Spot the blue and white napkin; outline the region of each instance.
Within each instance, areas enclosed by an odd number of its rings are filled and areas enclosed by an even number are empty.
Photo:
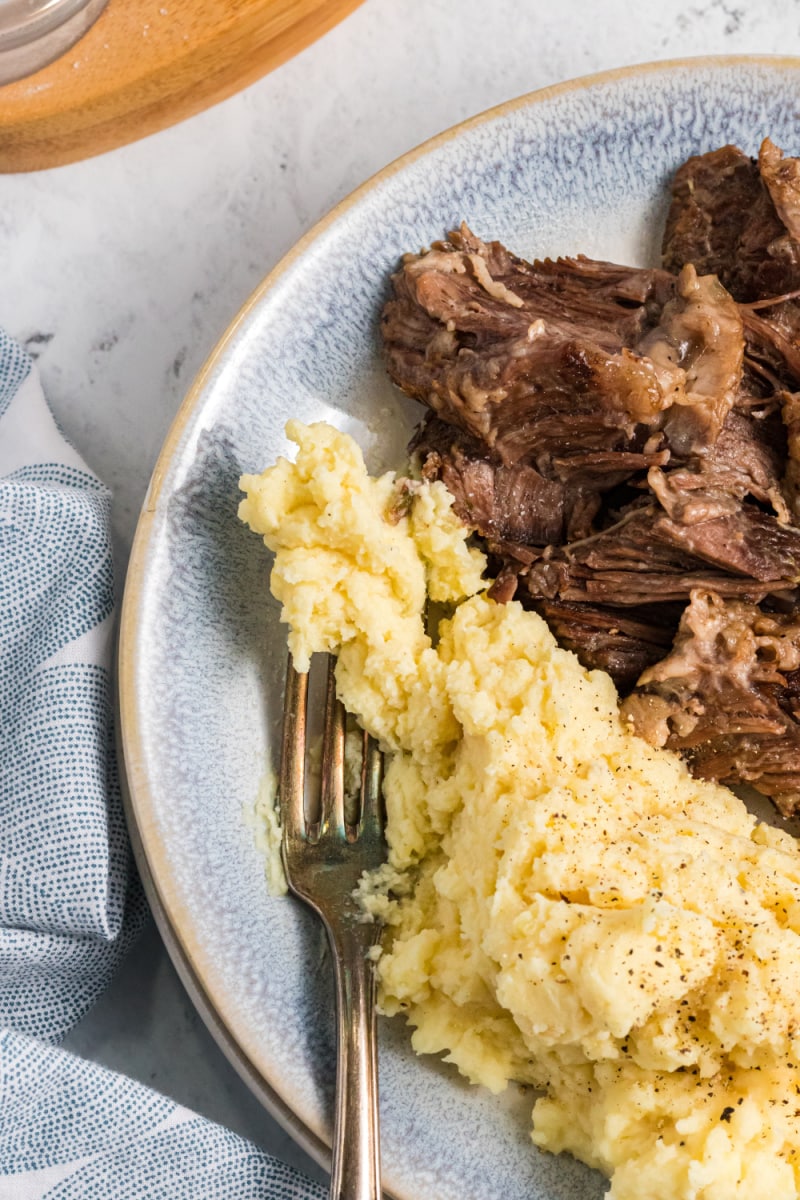
[[[29,356],[0,329],[0,1200],[322,1200],[324,1189],[235,1136],[135,1082],[57,1049],[55,1044],[81,1018],[110,981],[115,968],[144,921],[145,908],[132,863],[121,806],[113,745],[110,656],[114,616],[113,582],[109,530],[110,495],[57,430]]]

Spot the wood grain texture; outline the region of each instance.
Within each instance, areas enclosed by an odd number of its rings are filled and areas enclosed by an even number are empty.
[[[0,172],[7,173],[52,167],[104,152],[173,124],[225,98],[287,60],[324,33],[359,5],[360,0],[112,0],[88,33],[59,60],[23,80],[0,87]]]

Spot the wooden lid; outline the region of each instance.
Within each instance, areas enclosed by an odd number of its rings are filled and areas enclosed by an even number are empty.
[[[112,0],[86,35],[59,59],[29,77],[0,87],[0,172],[28,171],[59,165],[104,152],[168,126],[233,94],[297,53],[328,30],[359,5],[360,0]]]

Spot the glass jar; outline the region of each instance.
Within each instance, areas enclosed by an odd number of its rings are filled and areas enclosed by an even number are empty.
[[[108,0],[0,0],[0,85],[7,83],[33,73],[62,55],[84,34],[105,6]]]

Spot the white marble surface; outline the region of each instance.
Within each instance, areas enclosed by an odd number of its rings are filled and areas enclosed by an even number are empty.
[[[64,430],[115,494],[114,535],[120,579],[150,472],[165,433],[189,384],[231,318],[267,271],[314,221],[369,175],[417,143],[474,113],[535,88],[601,69],[657,59],[724,53],[800,54],[800,1],[790,0],[669,0],[635,5],[623,0],[370,0],[325,38],[240,95],[168,131],[99,158],[49,172],[0,178],[0,323],[37,354],[47,394]],[[134,950],[109,992],[66,1042],[73,1050],[137,1077],[322,1177],[259,1106],[217,1050],[184,993],[152,928]]]

